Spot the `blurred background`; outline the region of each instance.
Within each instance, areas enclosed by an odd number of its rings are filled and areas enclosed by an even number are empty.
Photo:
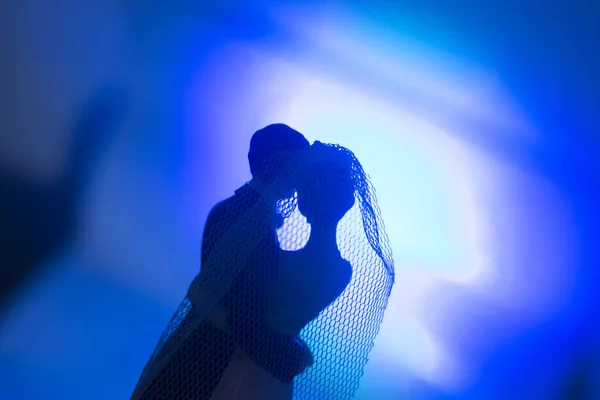
[[[201,234],[209,208],[250,178],[246,157],[251,133],[272,122],[286,122],[310,139],[339,143],[353,150],[374,182],[396,261],[397,278],[386,316],[356,398],[362,399],[600,399],[600,331],[598,306],[600,149],[600,3],[594,1],[377,1],[319,2],[140,0],[8,0],[0,3],[0,399],[127,399],[161,332],[198,270]]]

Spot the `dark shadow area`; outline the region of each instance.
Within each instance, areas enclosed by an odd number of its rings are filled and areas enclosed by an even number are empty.
[[[20,176],[9,170],[0,171],[0,218],[2,222],[0,230],[0,307],[4,304],[13,292],[32,275],[38,266],[49,257],[61,250],[72,237],[76,222],[80,200],[86,183],[93,169],[126,114],[126,93],[118,86],[108,85],[98,89],[82,107],[72,129],[67,165],[59,182],[54,185],[44,185]]]

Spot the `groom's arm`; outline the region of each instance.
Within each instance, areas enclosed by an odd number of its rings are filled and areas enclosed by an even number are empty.
[[[259,365],[282,381],[290,381],[311,363],[312,357],[307,346],[297,338],[268,328],[266,319],[268,308],[268,300],[269,290],[274,278],[278,264],[278,247],[272,232],[266,230],[265,239],[253,254],[248,254],[245,258],[248,262],[241,267],[233,285],[221,302],[229,309],[229,330],[240,347]],[[226,221],[227,200],[213,208],[208,217],[203,234],[202,251],[202,260],[203,268],[207,266],[206,261],[218,236],[217,232],[230,229]]]
[[[274,280],[278,263],[278,249],[274,240],[267,240],[261,244],[267,248],[259,248],[250,258],[249,263],[245,266],[236,279],[235,284],[224,300],[230,312],[229,321],[229,326],[236,341],[252,360],[277,378],[285,382],[292,381],[295,376],[303,372],[312,361],[312,357],[306,344],[294,336],[289,335],[267,328],[267,316],[270,287]]]

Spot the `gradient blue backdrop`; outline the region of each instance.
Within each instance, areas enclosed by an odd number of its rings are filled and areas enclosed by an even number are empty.
[[[60,178],[69,141],[68,128],[80,104],[97,86],[109,82],[124,86],[132,104],[126,121],[89,182],[75,240],[50,260],[4,309],[0,327],[0,399],[127,399],[160,333],[199,267],[199,247],[203,224],[210,207],[250,178],[246,156],[251,133],[272,122],[285,122],[304,133],[310,141],[337,142],[354,150],[375,184],[397,264],[397,283],[357,399],[560,399],[582,379],[589,399],[600,398],[600,350],[596,286],[598,219],[598,115],[600,14],[596,3],[545,2],[406,1],[395,5],[385,2],[271,2],[207,4],[189,1],[61,1],[55,4],[28,0],[1,3],[6,88],[2,95],[0,164],[44,185]]]

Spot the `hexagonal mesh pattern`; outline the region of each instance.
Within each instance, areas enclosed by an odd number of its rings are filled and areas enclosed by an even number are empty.
[[[350,151],[338,145],[324,145],[318,142],[307,151],[297,154],[286,154],[271,161],[271,168],[279,172],[268,187],[248,184],[238,190],[234,196],[215,206],[208,217],[203,238],[201,272],[191,284],[188,293],[165,330],[138,383],[133,398],[146,400],[169,399],[347,399],[353,397],[380,326],[394,280],[393,261],[372,186],[358,161]],[[312,239],[311,227],[296,205],[307,196],[309,184],[324,204],[332,204],[341,187],[334,186],[348,176],[354,200],[333,231],[332,248]],[[269,207],[268,194],[290,181],[299,191],[290,197]],[[333,181],[329,172],[319,175],[331,162],[335,162],[341,178]],[[310,212],[315,220],[315,208],[313,204]]]

